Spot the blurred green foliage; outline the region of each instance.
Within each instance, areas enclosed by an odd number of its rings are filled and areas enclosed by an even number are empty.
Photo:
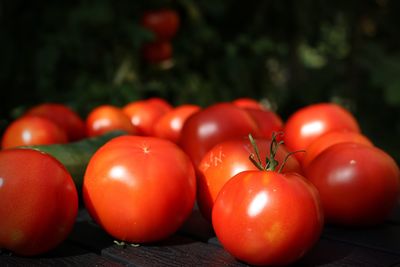
[[[152,96],[164,97],[175,105],[189,102],[205,106],[218,101],[225,101],[244,96],[268,100],[272,107],[285,119],[296,109],[307,104],[323,101],[336,101],[348,107],[360,121],[363,131],[379,146],[383,147],[399,160],[400,150],[398,138],[400,131],[400,37],[398,33],[400,2],[392,0],[357,0],[349,1],[283,0],[215,1],[211,0],[141,1],[113,0],[81,1],[16,1],[0,1],[0,70],[2,123],[12,119],[27,107],[40,102],[51,101],[67,103],[84,116],[95,106],[104,103],[123,105],[131,101]],[[153,35],[138,24],[144,10],[169,7],[179,11],[181,24],[178,34],[173,40],[174,55],[172,60],[159,65],[148,64],[141,59],[141,47],[143,43],[153,39]]]

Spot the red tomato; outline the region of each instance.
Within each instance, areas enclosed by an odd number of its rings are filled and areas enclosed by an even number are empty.
[[[144,100],[135,101],[128,104],[123,107],[123,112],[129,117],[131,122],[135,127],[139,135],[152,136],[154,135],[154,127],[159,118],[165,114],[164,109],[158,105],[152,102]]]
[[[148,98],[146,101],[158,106],[164,113],[171,111],[173,108],[173,107],[169,102],[162,98],[156,97],[150,97],[152,98]]]
[[[360,133],[355,132],[343,131],[334,131],[323,135],[319,137],[315,140],[308,146],[302,162],[302,167],[305,168],[322,152],[329,147],[335,144],[347,142],[351,142],[373,146],[373,144],[367,137]]]
[[[121,130],[125,131],[129,134],[136,134],[137,132],[134,126],[131,122],[129,117],[123,112],[123,110],[117,107],[109,105],[102,105],[93,109],[89,114],[86,120],[87,133],[89,137],[101,135],[107,132],[115,130]]]
[[[293,151],[300,150],[305,150],[311,143],[313,141],[320,136],[326,133],[337,130],[345,130],[357,132],[361,132],[358,123],[352,114],[340,106],[332,103],[320,103],[307,106],[298,110],[287,119],[284,130],[285,133],[284,138],[285,143],[289,150]],[[305,153],[297,153],[296,156],[301,163]]]
[[[183,149],[189,156],[192,160],[196,168],[207,151],[217,144],[228,139],[238,137],[247,137],[250,133],[256,137],[260,136],[260,132],[258,126],[252,118],[247,112],[231,103],[218,103],[201,110],[188,118],[183,126],[179,143]]]
[[[200,107],[196,105],[185,104],[177,107],[171,110],[160,117],[157,121],[154,126],[154,135],[158,137],[167,139],[175,143],[179,141],[182,128],[185,122],[191,115],[200,110]]]
[[[142,55],[145,60],[150,63],[159,63],[169,59],[172,58],[173,51],[173,47],[169,41],[161,41],[159,42],[153,42],[144,44],[142,48]]]
[[[271,138],[272,134],[275,132],[279,132],[283,131],[283,122],[281,118],[275,113],[271,111],[267,110],[258,109],[250,108],[244,108],[256,122],[261,132],[261,135],[266,138]]]
[[[238,98],[232,101],[232,103],[239,107],[244,108],[249,108],[253,109],[266,110],[266,109],[260,102],[256,100],[251,98],[244,97],[242,98]]]
[[[46,144],[67,143],[67,135],[65,131],[52,121],[42,117],[30,115],[27,115],[13,121],[6,129],[3,135],[2,140],[2,149],[9,148],[18,146],[31,145],[41,145]]]
[[[179,16],[177,12],[171,9],[164,8],[166,9],[153,10],[149,10],[144,13],[140,21],[141,25],[155,34],[156,40],[171,40],[176,34],[178,30],[180,22]]]
[[[194,205],[196,186],[194,169],[187,155],[175,144],[169,141],[153,137],[133,136],[122,136],[111,140],[98,150],[90,160],[84,177],[83,190],[84,202],[91,216],[111,235],[119,240],[136,243],[141,243],[161,240],[173,234],[183,223],[190,214]]]
[[[73,181],[67,170],[54,158],[44,153],[29,149],[7,149],[0,152],[0,233],[0,248],[5,248],[17,254],[27,256],[35,255],[49,251],[64,241],[74,225],[78,209],[78,195]]]
[[[236,258],[249,264],[274,266],[287,265],[296,261],[304,255],[316,242],[319,238],[323,227],[323,214],[317,190],[303,177],[295,173],[280,174],[274,171],[253,171],[239,172],[225,184],[218,195],[212,211],[212,223],[217,237],[225,249]]]
[[[55,103],[44,103],[35,106],[29,109],[25,114],[33,115],[42,116],[53,121],[66,132],[68,137],[68,141],[75,141],[84,138],[86,135],[85,122],[77,113],[67,106],[63,104]]]
[[[319,191],[327,222],[346,225],[371,225],[383,222],[391,212],[395,206],[399,196],[400,176],[398,167],[395,161],[387,154],[378,148],[366,145],[354,143],[341,143],[330,146],[315,158],[305,170],[306,176],[316,187]]]
[[[218,144],[208,151],[200,162],[197,177],[197,202],[201,212],[205,218],[211,221],[211,211],[218,193],[227,181],[240,172],[247,170],[257,170],[257,168],[249,159],[249,155],[254,152],[250,141],[246,138],[238,138],[222,142]],[[271,141],[267,139],[256,139],[261,159],[265,159],[269,154]],[[296,172],[301,173],[301,168],[296,158],[290,156],[284,167],[283,172]],[[279,146],[276,155],[276,160],[281,163],[288,153],[284,146]],[[282,165],[279,163],[278,168]]]

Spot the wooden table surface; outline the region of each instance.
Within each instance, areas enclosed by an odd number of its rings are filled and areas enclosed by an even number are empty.
[[[165,241],[149,245],[142,245],[135,247],[130,246],[122,247],[115,244],[113,238],[108,235],[97,225],[91,219],[85,210],[81,209],[72,232],[66,240],[58,247],[49,253],[34,257],[17,257],[4,252],[0,253],[0,266],[135,266],[248,266],[236,260],[223,249],[216,238],[210,225],[201,216],[199,212],[195,209],[185,224],[176,234]],[[348,229],[340,227],[326,226],[320,239],[313,249],[293,266],[338,266],[389,267],[400,266],[400,207],[398,207],[389,220],[382,225],[365,229]]]

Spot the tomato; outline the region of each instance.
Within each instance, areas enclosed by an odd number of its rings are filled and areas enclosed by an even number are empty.
[[[341,131],[334,131],[323,135],[319,137],[315,140],[308,146],[302,162],[303,168],[306,168],[312,161],[314,159],[323,151],[329,147],[333,145],[338,143],[351,142],[363,144],[373,146],[373,144],[366,136],[362,134],[357,132]]]
[[[197,179],[197,201],[200,210],[205,218],[211,221],[211,211],[218,193],[227,181],[240,172],[247,170],[257,170],[256,166],[249,160],[249,155],[254,152],[252,146],[248,138],[237,138],[222,142],[216,145],[205,154],[199,165]],[[260,158],[265,160],[269,153],[271,142],[269,139],[255,139],[259,149]],[[301,173],[301,168],[296,158],[290,156],[284,167],[283,172],[296,172]],[[279,146],[276,156],[277,162],[282,162],[288,153],[284,146]]]
[[[12,122],[6,129],[2,137],[2,149],[9,148],[18,146],[29,145],[37,145],[48,144],[63,143],[67,143],[67,136],[66,132],[53,122],[45,118],[31,115],[27,115],[19,118]]]
[[[154,135],[158,137],[167,139],[175,143],[179,141],[182,128],[185,122],[191,115],[200,110],[200,107],[196,105],[185,104],[175,108],[164,114],[158,119],[154,126]]]
[[[122,108],[123,112],[129,117],[131,122],[135,127],[139,135],[152,136],[154,135],[154,126],[160,117],[165,114],[164,108],[150,101],[144,100],[140,100],[129,103]]]
[[[142,55],[145,60],[150,63],[159,63],[169,59],[172,58],[173,51],[173,47],[169,41],[159,41],[157,42],[153,42],[144,44],[142,48]]]
[[[258,171],[253,170],[240,172],[229,180],[223,187],[217,197],[212,212],[212,224],[218,239],[224,248],[237,259],[253,265],[266,265],[271,266],[288,265],[300,259],[316,242],[319,238],[323,227],[323,213],[317,190],[303,177],[296,173],[289,173],[283,174],[273,171]]]
[[[111,105],[102,105],[93,109],[88,115],[86,119],[86,124],[87,132],[88,136],[96,136],[101,135],[107,132],[115,130],[121,130],[125,131],[129,134],[136,134],[137,132],[134,126],[131,122],[129,117],[124,113],[122,109]]]
[[[44,103],[31,107],[25,114],[41,116],[51,120],[64,130],[67,133],[68,141],[75,141],[84,138],[86,134],[85,122],[77,113],[67,106],[63,104],[57,103]]]
[[[247,137],[250,133],[256,137],[260,136],[260,131],[257,125],[250,115],[247,112],[231,103],[217,103],[201,110],[188,118],[182,128],[179,144],[192,160],[196,168],[205,154],[205,153],[215,145],[230,138],[241,137]]]
[[[378,148],[373,146],[354,143],[339,143],[327,148],[312,161],[305,170],[306,176],[316,187],[320,193],[322,204],[325,211],[327,222],[338,224],[355,226],[362,225],[373,225],[383,222],[389,215],[395,206],[399,195],[400,178],[399,169],[395,161],[386,153]]]
[[[152,103],[150,104],[156,105],[165,113],[171,111],[173,108],[173,106],[166,100],[162,98],[158,97],[151,97],[147,99],[146,100],[146,101]]]
[[[90,160],[84,178],[83,191],[84,203],[90,215],[113,237],[123,241],[135,243],[144,243],[162,240],[175,232],[191,213],[195,199],[196,183],[194,169],[189,158],[177,145],[169,141],[158,138],[139,136],[121,136],[113,139],[100,148]]]
[[[300,150],[305,150],[311,143],[313,141],[320,136],[331,131],[340,130],[346,130],[356,132],[360,132],[360,128],[354,116],[341,106],[331,103],[318,103],[301,108],[291,115],[286,122],[284,129],[285,134],[284,139],[285,143],[289,150],[293,151]],[[296,156],[301,163],[305,153],[297,153]]]
[[[232,101],[232,103],[239,107],[244,108],[258,109],[262,110],[266,110],[266,108],[258,101],[254,99],[246,97],[241,97],[243,98],[238,98]]]
[[[266,138],[271,138],[272,134],[275,132],[279,132],[283,131],[283,122],[281,118],[275,113],[271,111],[267,110],[258,109],[250,108],[244,108],[256,122],[260,130],[262,136]]]
[[[174,10],[166,8],[162,9],[156,10],[149,10],[145,12],[141,18],[140,23],[141,25],[155,34],[156,40],[171,40],[176,34],[179,28],[180,20],[178,13]]]
[[[19,255],[30,256],[40,254],[51,250],[64,241],[74,225],[78,210],[78,195],[73,180],[63,165],[50,155],[29,149],[9,149],[0,151],[0,219],[0,248],[5,248]]]

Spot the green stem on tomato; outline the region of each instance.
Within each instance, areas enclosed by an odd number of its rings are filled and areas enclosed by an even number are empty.
[[[280,145],[284,144],[284,142],[282,141],[277,141],[277,137],[279,133],[279,135],[283,135],[282,131],[277,134],[277,133],[273,132],[270,146],[270,150],[269,157],[267,155],[266,159],[266,163],[264,166],[263,163],[262,163],[258,147],[255,140],[252,136],[253,135],[249,134],[249,139],[252,146],[254,150],[255,154],[251,153],[249,157],[250,161],[260,170],[265,171],[275,171],[279,164],[279,162],[275,159],[276,155],[277,152]],[[298,150],[300,151],[289,152],[285,157],[280,167],[277,172],[281,173],[289,158],[292,154],[299,152],[306,152],[303,150]]]

